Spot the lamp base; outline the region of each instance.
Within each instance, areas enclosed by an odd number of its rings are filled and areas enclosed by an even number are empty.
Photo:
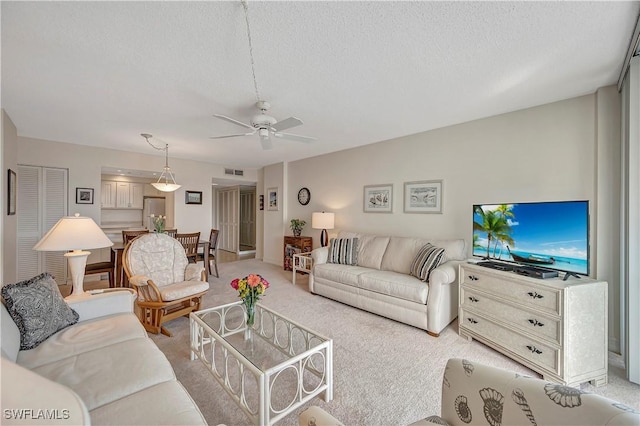
[[[322,247],[326,247],[328,244],[328,233],[326,229],[322,229],[320,238]]]
[[[69,270],[71,275],[73,288],[72,291],[71,296],[76,296],[84,293],[83,286],[83,282],[87,260],[87,259],[91,252],[78,250],[74,250],[74,251],[63,254],[68,260]]]

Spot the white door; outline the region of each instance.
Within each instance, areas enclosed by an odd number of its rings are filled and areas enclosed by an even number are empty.
[[[68,170],[64,169],[29,166],[18,166],[18,219],[17,268],[18,280],[24,280],[35,276],[43,272],[49,272],[55,277],[58,284],[65,284],[67,279],[67,263],[62,252],[34,252],[33,247],[48,230],[62,217],[67,215]]]
[[[239,239],[240,251],[247,251],[256,249],[256,196],[256,191],[254,187],[250,188],[243,187],[240,191],[240,216]]]
[[[220,233],[219,236],[219,249],[235,253],[239,253],[239,188],[218,190],[218,212]]]

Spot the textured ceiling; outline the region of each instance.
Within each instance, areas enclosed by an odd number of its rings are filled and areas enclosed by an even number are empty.
[[[211,117],[220,113],[247,123],[257,110],[242,3],[238,2],[1,2],[2,104],[22,136],[160,155],[138,135],[143,132],[154,134],[153,140],[170,143],[170,156],[205,161],[230,167],[255,168],[281,161],[289,161],[384,140],[586,94],[617,81],[640,8],[638,2],[249,2],[249,11],[259,95],[273,105],[269,113],[280,120],[295,115],[305,123],[289,132],[318,138],[310,145],[276,138],[272,151],[262,151],[258,136],[213,140],[208,137],[243,132],[243,128]]]

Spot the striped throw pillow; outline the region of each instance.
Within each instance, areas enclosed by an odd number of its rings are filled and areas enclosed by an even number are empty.
[[[431,273],[441,262],[445,249],[436,247],[429,243],[428,243],[420,249],[412,263],[410,274],[425,282],[429,282],[429,278]]]
[[[356,265],[357,261],[358,238],[332,238],[330,242],[329,248],[328,263],[351,265]]]

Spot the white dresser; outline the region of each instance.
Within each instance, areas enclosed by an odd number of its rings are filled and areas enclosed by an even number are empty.
[[[505,272],[471,264],[460,264],[459,269],[459,334],[470,339],[476,339],[543,375],[544,379],[572,386],[589,381],[597,386],[607,384],[607,314],[607,282],[585,278],[569,278],[566,282],[559,278],[539,279],[519,275],[514,272]]]

